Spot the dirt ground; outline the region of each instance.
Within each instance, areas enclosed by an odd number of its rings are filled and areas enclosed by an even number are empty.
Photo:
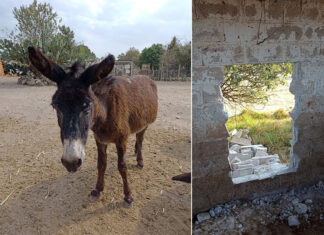
[[[0,208],[0,234],[189,234],[191,225],[190,212],[191,199],[190,190],[190,184],[172,181],[171,176],[190,171],[190,116],[191,88],[190,83],[180,82],[170,82],[158,83],[159,99],[159,111],[158,118],[154,124],[149,127],[144,140],[143,147],[144,168],[139,170],[136,166],[136,159],[134,152],[135,137],[131,137],[128,144],[127,159],[129,171],[130,186],[133,192],[134,204],[132,208],[127,208],[123,201],[122,179],[117,169],[117,158],[114,144],[108,147],[108,165],[105,177],[105,188],[103,193],[96,202],[91,202],[88,195],[95,186],[97,174],[96,165],[97,154],[93,135],[90,130],[86,150],[86,158],[81,170],[75,173],[68,173],[60,162],[62,147],[59,136],[59,128],[56,121],[56,115],[50,104],[55,87],[32,87],[17,85],[17,78],[0,78],[0,203],[10,196]]]
[[[210,215],[213,209],[212,217],[202,221],[196,221],[193,227],[193,234],[197,235],[210,234],[217,234],[221,235],[225,234],[238,235],[270,235],[274,234],[291,235],[295,234],[306,235],[317,235],[324,234],[324,183],[320,181],[317,185],[301,188],[279,193],[271,193],[264,196],[255,198],[252,200],[235,200],[216,206],[205,214]],[[297,224],[288,223],[294,217],[298,222]]]

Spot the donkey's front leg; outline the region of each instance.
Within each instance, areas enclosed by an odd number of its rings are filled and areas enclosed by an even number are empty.
[[[106,144],[102,144],[97,141],[96,141],[98,153],[98,163],[97,161],[98,176],[97,180],[96,189],[95,189],[91,192],[91,196],[97,197],[99,196],[101,191],[103,191],[104,187],[104,175],[107,165],[107,156],[106,149],[107,151],[107,146]]]
[[[130,189],[128,184],[127,175],[127,165],[124,157],[126,152],[126,140],[124,139],[122,140],[117,142],[116,145],[118,157],[118,169],[122,177],[123,181],[124,195],[125,195],[124,199],[127,203],[131,204],[133,202],[133,198],[132,198]]]

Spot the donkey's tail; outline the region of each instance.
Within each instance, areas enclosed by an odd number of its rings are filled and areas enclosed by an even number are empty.
[[[172,180],[185,182],[187,183],[191,183],[191,172],[187,173],[185,173],[172,177]]]

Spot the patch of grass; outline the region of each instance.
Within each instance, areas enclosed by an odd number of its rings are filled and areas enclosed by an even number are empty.
[[[243,110],[239,115],[231,117],[226,124],[229,131],[236,129],[242,129],[248,127],[249,129],[249,135],[252,139],[252,144],[261,144],[267,147],[269,154],[279,154],[280,159],[284,163],[289,163],[290,147],[290,141],[292,137],[292,129],[291,118],[289,114],[283,110],[279,109],[273,113],[267,112],[262,113],[256,112],[249,110]]]

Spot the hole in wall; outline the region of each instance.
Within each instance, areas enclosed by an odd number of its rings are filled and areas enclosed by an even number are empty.
[[[281,63],[279,64],[255,64],[235,65],[225,66],[224,81],[221,87],[223,95],[225,107],[229,117],[226,125],[230,134],[229,141],[229,153],[228,160],[231,170],[230,175],[234,184],[255,180],[260,180],[290,172],[289,165],[291,154],[291,146],[290,142],[292,138],[293,128],[291,118],[289,112],[293,109],[295,104],[294,95],[288,90],[292,79],[293,64],[289,63]]]

